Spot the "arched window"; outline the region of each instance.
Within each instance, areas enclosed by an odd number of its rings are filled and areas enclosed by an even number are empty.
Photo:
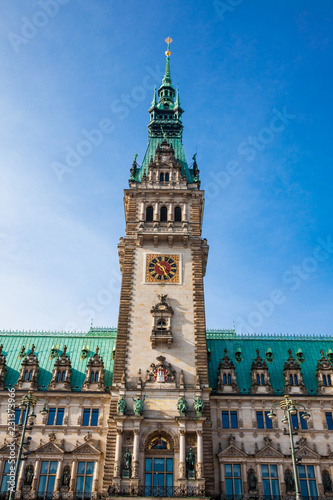
[[[153,222],[153,208],[152,206],[148,206],[146,210],[146,222]]]
[[[290,385],[293,386],[294,384],[293,376],[294,375],[290,374]]]
[[[158,319],[157,326],[157,330],[165,330],[167,329],[167,325],[165,320],[164,319],[160,319],[159,321]]]
[[[323,374],[323,382],[325,386],[327,386],[327,382],[326,375]]]
[[[99,376],[99,371],[96,371],[95,374],[95,382],[98,382]]]
[[[167,208],[166,206],[162,206],[160,210],[160,222],[167,222]]]
[[[263,373],[261,376],[261,385],[265,385],[265,378]]]
[[[164,174],[162,173],[160,173],[160,182],[164,182]]]
[[[165,176],[165,182],[169,182],[169,173],[166,173]]]
[[[61,371],[58,371],[57,380],[59,383],[61,380]]]
[[[182,221],[182,217],[181,208],[182,207],[176,206],[174,210],[174,221],[176,222],[180,222]]]
[[[327,385],[330,386],[332,385],[331,380],[331,375],[327,375]]]
[[[231,375],[229,372],[228,377],[228,385],[231,385]]]
[[[31,381],[32,380],[33,370],[30,370],[29,375],[29,376],[28,380]]]
[[[28,379],[28,370],[25,370],[24,375],[24,381],[27,381]]]
[[[260,378],[259,374],[256,375],[257,385],[260,385]]]
[[[65,380],[66,372],[64,369],[62,372],[62,380],[64,383]]]
[[[227,377],[225,373],[223,375],[223,384],[226,385],[227,383]]]
[[[90,382],[94,382],[94,371],[91,371]]]
[[[296,373],[294,376],[294,385],[297,386],[298,384],[298,378]]]

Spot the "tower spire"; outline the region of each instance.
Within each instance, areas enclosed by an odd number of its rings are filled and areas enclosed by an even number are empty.
[[[164,76],[162,83],[164,85],[171,85],[172,83],[170,72],[170,57],[171,53],[170,48],[170,44],[172,41],[173,40],[169,37],[168,36],[165,40],[167,44],[167,50],[165,51],[166,59],[165,73]]]

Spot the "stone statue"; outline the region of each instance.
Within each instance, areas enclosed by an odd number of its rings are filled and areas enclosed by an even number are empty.
[[[188,409],[188,405],[184,397],[183,396],[179,398],[177,402],[177,410],[181,416],[184,416],[186,413]]]
[[[324,471],[322,476],[323,482],[324,491],[325,493],[327,492],[331,493],[332,491],[332,482],[329,473],[326,471]]]
[[[256,490],[257,488],[257,479],[255,473],[253,469],[250,469],[248,472],[248,490],[251,491]]]
[[[145,395],[142,397],[138,396],[140,397],[137,398],[136,399],[132,397],[133,402],[134,400],[133,410],[135,415],[137,416],[141,416],[143,412],[143,404],[145,400]]]
[[[195,396],[195,394],[193,394],[193,405],[194,409],[196,412],[197,416],[201,416],[203,412],[204,408],[204,404],[202,400],[198,397]]]
[[[122,396],[122,397],[118,399],[117,406],[117,414],[120,415],[124,415],[126,412],[127,404],[124,398],[124,396]]]
[[[31,486],[32,484],[34,472],[34,469],[32,465],[29,465],[26,469],[25,473],[25,477],[24,484],[27,485]]]
[[[195,469],[195,456],[193,452],[192,448],[190,448],[189,451],[186,456],[186,462],[187,470],[190,471],[194,471]]]
[[[62,486],[68,488],[69,488],[70,484],[70,476],[71,476],[69,467],[65,467],[63,472],[62,479]]]
[[[286,469],[285,476],[286,492],[295,492],[295,481],[293,475],[289,469],[287,471]]]
[[[126,449],[123,455],[123,470],[129,471],[131,467],[131,454],[127,448]]]

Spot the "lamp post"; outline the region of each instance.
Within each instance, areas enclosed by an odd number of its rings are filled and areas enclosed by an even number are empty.
[[[21,404],[19,406],[19,410],[25,410],[25,414],[23,419],[23,423],[19,423],[19,428],[22,428],[22,434],[17,457],[14,474],[14,485],[11,489],[9,497],[9,500],[13,500],[15,495],[16,488],[17,478],[19,472],[21,461],[26,459],[23,459],[21,457],[23,445],[28,445],[31,439],[27,438],[28,442],[24,443],[25,434],[26,430],[32,430],[34,422],[36,416],[34,412],[34,408],[38,400],[42,402],[33,393],[33,391],[29,391],[27,395],[23,396]],[[44,406],[40,413],[45,416],[48,412],[44,401]]]
[[[290,399],[289,395],[285,395],[283,400],[279,402],[272,404],[271,409],[267,416],[271,419],[275,419],[276,415],[273,411],[273,407],[279,406],[284,412],[284,417],[281,423],[288,423],[290,441],[290,445],[292,461],[293,470],[295,483],[295,494],[296,500],[301,500],[300,488],[296,457],[295,453],[295,449],[293,437],[292,416],[296,414],[299,407],[305,410],[302,416],[303,419],[307,420],[310,418],[310,414],[306,410],[305,406],[302,404],[294,401]]]

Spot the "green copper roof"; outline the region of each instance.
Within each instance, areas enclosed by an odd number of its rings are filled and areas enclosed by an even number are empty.
[[[207,346],[210,352],[209,371],[209,378],[211,387],[216,390],[218,369],[219,362],[224,356],[224,349],[227,348],[227,354],[233,362],[235,366],[238,386],[241,394],[248,394],[251,386],[251,366],[252,360],[256,358],[256,350],[258,347],[261,358],[267,362],[265,354],[269,347],[272,351],[274,360],[267,364],[270,376],[270,381],[276,395],[283,394],[284,381],[282,372],[285,360],[288,358],[288,349],[292,349],[292,355],[296,360],[296,353],[300,347],[304,355],[305,361],[300,364],[304,383],[309,395],[317,393],[317,381],[315,375],[317,362],[321,359],[320,349],[323,349],[325,357],[329,349],[333,349],[333,338],[322,336],[265,335],[238,335],[232,330],[226,330],[222,331],[214,330],[207,330]],[[240,348],[242,352],[243,361],[237,363],[235,359],[235,351]]]
[[[135,165],[135,172],[131,177],[131,181],[141,182],[142,176],[148,172],[148,166],[151,158],[155,159],[155,155],[158,144],[161,144],[164,139],[173,147],[176,159],[179,158],[181,165],[183,175],[186,175],[189,183],[194,182],[193,170],[188,166],[183,148],[182,139],[182,135],[183,127],[181,118],[183,111],[180,105],[178,87],[177,90],[177,96],[172,84],[170,69],[170,57],[167,56],[166,61],[165,72],[161,86],[158,90],[158,102],[156,96],[156,89],[154,89],[153,100],[151,106],[148,110],[150,114],[150,121],[148,127],[148,136],[149,138],[147,148],[141,166]]]
[[[2,353],[6,356],[7,371],[5,379],[5,387],[14,386],[18,379],[22,361],[19,357],[19,353],[23,345],[25,346],[25,351],[28,355],[33,344],[35,345],[35,353],[38,357],[39,365],[38,384],[40,390],[46,390],[52,378],[52,372],[56,358],[50,359],[50,353],[51,349],[54,345],[58,345],[58,355],[62,354],[64,345],[67,345],[67,353],[70,357],[72,366],[71,381],[73,391],[80,391],[85,378],[85,372],[89,358],[95,354],[96,348],[99,345],[99,354],[103,359],[105,371],[105,387],[112,386],[113,365],[112,352],[115,347],[116,335],[116,329],[108,328],[91,328],[89,332],[80,333],[48,332],[18,332],[4,331],[0,332],[0,343],[4,345]],[[81,354],[81,350],[84,346],[88,347],[89,351],[88,357],[82,360],[80,358]]]

